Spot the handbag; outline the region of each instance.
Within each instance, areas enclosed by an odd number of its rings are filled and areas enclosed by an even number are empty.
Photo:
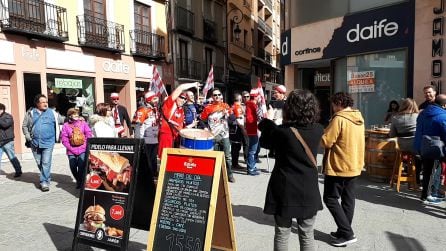
[[[290,127],[290,128],[298,140],[302,145],[303,146],[306,153],[309,158],[313,164],[316,169],[317,169],[317,163],[315,158],[310,149],[304,140],[299,133],[298,130],[292,127]]]

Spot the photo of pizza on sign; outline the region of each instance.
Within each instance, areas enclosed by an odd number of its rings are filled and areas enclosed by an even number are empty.
[[[86,189],[99,189],[116,192],[128,192],[131,177],[132,169],[128,159],[116,152],[96,151],[90,151],[88,172],[86,176]]]

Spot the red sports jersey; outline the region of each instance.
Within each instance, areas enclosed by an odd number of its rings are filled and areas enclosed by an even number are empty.
[[[178,107],[175,101],[175,99],[174,101],[170,95],[166,100],[162,108],[162,111],[163,115],[161,115],[161,125],[160,132],[169,133],[173,131],[174,136],[177,136],[179,130],[183,129],[184,125],[184,112],[182,107]],[[172,126],[173,125],[177,130],[171,128],[166,120],[167,118]]]

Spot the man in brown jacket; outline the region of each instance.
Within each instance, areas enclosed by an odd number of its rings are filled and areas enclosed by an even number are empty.
[[[353,101],[349,94],[340,92],[334,95],[331,100],[334,114],[322,137],[322,145],[326,150],[324,159],[325,175],[323,200],[333,217],[338,227],[336,232],[329,233],[333,239],[332,245],[337,246],[343,246],[353,243],[357,241],[351,226],[354,213],[355,203],[355,179],[359,176],[364,165],[365,129],[364,124],[364,120],[359,110],[352,109]],[[341,205],[337,202],[341,198]]]

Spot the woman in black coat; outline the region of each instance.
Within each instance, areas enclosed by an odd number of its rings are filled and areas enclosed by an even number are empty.
[[[323,126],[317,123],[319,116],[319,106],[316,97],[310,92],[306,90],[294,90],[288,95],[283,111],[283,125],[279,126],[269,119],[272,114],[271,108],[268,112],[267,119],[262,120],[259,125],[261,133],[260,143],[262,147],[276,149],[275,165],[270,178],[266,195],[264,213],[274,215],[276,224],[274,242],[274,250],[288,250],[288,240],[291,230],[292,218],[296,218],[298,223],[298,231],[301,250],[315,250],[313,227],[317,212],[322,209],[322,205],[318,182],[318,171],[306,153],[303,146],[298,140],[290,128],[296,128],[316,158],[317,152],[323,132]]]

